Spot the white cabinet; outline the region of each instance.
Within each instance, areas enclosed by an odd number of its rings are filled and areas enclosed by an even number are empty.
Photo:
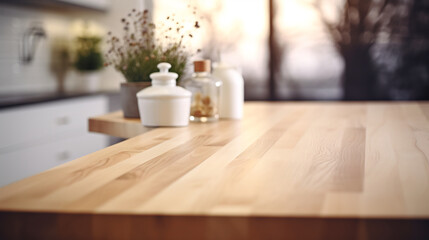
[[[24,178],[101,149],[108,146],[109,137],[99,134],[89,133],[87,129],[88,117],[103,114],[108,111],[108,96],[98,95],[96,96],[82,97],[12,108],[0,111],[0,187],[17,180]]]

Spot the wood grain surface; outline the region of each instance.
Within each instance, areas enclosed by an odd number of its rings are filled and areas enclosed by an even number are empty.
[[[124,118],[122,111],[113,112],[108,114],[93,117],[89,118],[88,123],[88,130],[91,132],[103,133],[109,135],[122,138],[128,138],[135,137],[154,128],[148,128],[143,126],[139,118]]]
[[[0,189],[0,235],[8,239],[31,238],[111,239],[148,237],[148,239],[283,239],[287,237],[294,239],[429,239],[429,102],[343,102],[297,102],[268,103],[254,102],[245,104],[245,114],[242,120],[223,120],[216,123],[194,124],[181,128],[156,128],[120,143]],[[121,133],[116,124],[117,133],[123,136],[131,133]],[[72,235],[75,228],[80,230]]]

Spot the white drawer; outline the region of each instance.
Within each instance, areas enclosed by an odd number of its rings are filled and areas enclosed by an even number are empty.
[[[104,148],[108,146],[108,137],[102,135],[87,133],[88,134],[65,138],[65,139],[49,143],[16,151],[4,153],[0,153],[0,187],[10,183],[41,172],[61,164],[88,154]]]
[[[108,97],[100,95],[98,96],[83,97],[25,106],[8,109],[0,111],[0,153],[18,150],[23,147],[33,147],[35,143],[40,144],[64,138],[68,134],[75,134],[78,132],[83,134],[87,132],[87,125],[88,117],[102,114],[107,112],[108,108]]]

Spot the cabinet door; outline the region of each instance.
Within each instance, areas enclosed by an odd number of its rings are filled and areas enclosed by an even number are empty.
[[[91,116],[105,114],[108,110],[108,97],[102,95],[98,96],[83,97],[40,104],[37,104],[9,109],[0,112],[0,185],[4,185],[20,179],[24,178],[101,149],[109,145],[109,139],[107,136],[88,132],[88,118]]]
[[[48,143],[5,153],[0,153],[0,186],[2,186],[32,175],[36,174],[72,160],[104,148],[108,145],[107,138],[103,135],[87,133],[89,134],[70,137],[70,136],[61,140]]]
[[[0,111],[0,153],[4,152],[15,151],[24,147],[30,147],[37,144],[60,140],[66,135],[74,134],[78,133],[83,134],[87,134],[87,121],[90,116],[105,114],[108,110],[108,100],[106,96],[98,96],[84,97],[25,106]]]

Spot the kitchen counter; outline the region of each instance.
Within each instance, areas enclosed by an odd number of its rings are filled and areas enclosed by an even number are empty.
[[[119,95],[119,91],[115,91],[105,91],[87,92],[83,91],[65,92],[51,92],[29,93],[4,94],[0,95],[0,110],[2,109],[26,105],[41,103],[73,98],[104,94],[102,95],[106,95],[113,95],[111,94]]]
[[[88,130],[91,132],[101,133],[116,137],[123,138],[130,138],[134,137],[151,130],[156,128],[152,128],[144,127],[141,123],[140,118],[124,118],[122,111],[117,111],[110,113],[104,115],[91,117],[88,121]]]
[[[254,102],[245,104],[244,120],[223,120],[216,123],[194,124],[180,128],[155,128],[127,140],[0,189],[0,239],[26,238],[37,239],[125,239],[129,238],[154,239],[286,239],[402,239],[429,239],[429,102],[347,102],[343,103],[329,102],[268,103]],[[112,114],[120,125],[120,115]]]

